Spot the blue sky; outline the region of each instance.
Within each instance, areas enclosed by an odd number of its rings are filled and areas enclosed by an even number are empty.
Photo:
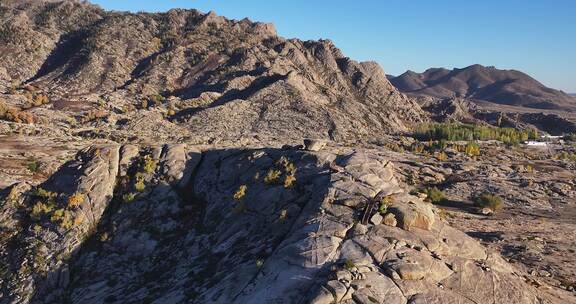
[[[460,68],[473,64],[493,65],[502,69],[515,69],[523,71],[549,86],[576,94],[576,0],[486,0],[478,1],[456,0],[357,0],[353,1],[335,0],[165,0],[161,1],[141,0],[91,0],[105,9],[156,12],[176,8],[195,8],[205,12],[212,10],[218,14],[234,19],[250,18],[255,21],[273,22],[279,34],[287,38],[314,39],[324,38],[331,39],[348,56],[359,61],[372,60],[379,62],[388,74],[397,75],[409,69],[420,73],[430,67]]]

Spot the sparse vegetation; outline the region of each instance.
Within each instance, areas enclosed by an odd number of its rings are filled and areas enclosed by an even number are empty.
[[[28,92],[31,96],[27,97],[28,103],[24,104],[22,108],[12,107],[7,105],[5,100],[0,99],[0,119],[10,121],[17,123],[24,123],[31,124],[36,123],[38,119],[33,115],[27,112],[22,111],[22,109],[28,109],[34,106],[40,106],[49,102],[47,95],[38,95],[34,96],[32,93]]]
[[[242,200],[245,196],[246,195],[247,187],[246,185],[241,185],[235,193],[234,195],[234,199],[237,201],[238,201]]]
[[[444,220],[450,217],[454,217],[454,215],[450,212],[444,209],[440,208],[438,208],[438,213],[437,213],[440,218]]]
[[[143,179],[137,179],[134,185],[134,189],[139,192],[143,192],[144,191],[146,187],[145,183]]]
[[[49,214],[53,211],[54,207],[54,204],[52,203],[36,202],[32,208],[31,214],[32,218],[38,220],[42,218],[44,216]]]
[[[477,207],[484,208],[488,208],[495,212],[503,208],[503,202],[502,198],[496,195],[488,193],[482,193],[474,198],[474,202]]]
[[[445,194],[440,190],[436,187],[431,187],[433,188],[427,188],[423,191],[427,196],[426,200],[434,204],[443,202],[445,199]]]
[[[160,94],[154,94],[149,96],[149,101],[154,105],[161,105],[166,99],[165,97]]]
[[[257,268],[261,268],[264,264],[264,261],[262,259],[258,259],[257,258],[256,263]]]
[[[269,169],[263,180],[265,184],[269,185],[279,183],[282,176],[284,173],[284,180],[282,184],[285,188],[289,188],[293,186],[296,181],[296,176],[297,168],[289,159],[283,156],[276,162],[275,168]],[[259,173],[256,174],[255,180],[259,180]]]
[[[33,192],[33,196],[49,200],[53,200],[57,197],[57,193],[56,193],[49,191],[46,190],[40,187],[37,187]]]
[[[157,164],[156,162],[151,155],[145,155],[143,159],[143,168],[144,172],[149,174],[154,172],[156,170]]]
[[[282,173],[280,170],[272,169],[270,169],[264,179],[264,182],[267,184],[272,184],[277,182]]]
[[[85,199],[85,198],[84,194],[77,192],[76,192],[68,198],[68,207],[73,208],[77,207],[84,203]]]
[[[356,267],[355,263],[352,260],[346,259],[343,264],[343,268],[348,270],[352,270],[351,269]]]
[[[474,142],[468,142],[465,147],[465,151],[466,155],[473,157],[474,156],[479,156],[480,154],[480,148],[478,144]]]
[[[511,167],[517,171],[517,172],[526,173],[532,173],[534,172],[534,168],[533,165],[529,164],[524,165],[522,164],[516,164]]]
[[[576,153],[566,152],[568,151],[562,151],[554,156],[554,159],[560,160],[564,160],[576,162]]]
[[[33,158],[29,158],[28,160],[27,169],[32,173],[39,173],[41,168],[41,164],[37,159]]]
[[[58,196],[57,193],[51,192],[41,188],[37,188],[32,193],[33,197],[40,200],[33,205],[30,213],[31,219],[41,222],[46,220],[58,225],[63,229],[68,230],[82,223],[83,221],[83,216],[79,213],[75,218],[73,210],[79,206],[84,202],[84,195],[77,192],[69,197],[66,204],[62,204],[60,208],[57,205],[56,200]]]
[[[429,155],[433,153],[437,160],[442,161],[448,160],[448,156],[445,151],[447,149],[451,149],[455,151],[460,153],[464,153],[469,156],[472,157],[480,155],[480,146],[476,142],[470,141],[465,144],[457,143],[450,143],[443,139],[434,141],[430,140],[423,143],[413,143],[410,148],[412,152],[420,154]]]
[[[131,202],[135,199],[136,195],[135,193],[131,192],[127,193],[126,193],[122,195],[123,202],[127,203]]]
[[[46,104],[48,104],[50,101],[48,96],[41,94],[40,94],[33,97],[33,105],[36,106],[40,106]]]
[[[99,235],[98,240],[101,242],[106,242],[109,238],[109,236],[107,232],[104,232]]]
[[[0,120],[13,121],[11,122],[32,124],[36,122],[37,120],[35,116],[27,112],[23,112],[22,109],[8,106],[4,100],[0,99]]]
[[[436,154],[436,158],[438,161],[442,161],[442,162],[447,160],[448,158],[447,154],[443,151],[441,151]]]
[[[296,181],[296,177],[293,175],[287,175],[285,178],[284,183],[284,187],[287,188],[292,187],[295,181]]]
[[[378,211],[381,215],[385,215],[388,211],[388,207],[393,203],[392,198],[391,196],[387,196],[383,198],[382,199],[380,202]]]

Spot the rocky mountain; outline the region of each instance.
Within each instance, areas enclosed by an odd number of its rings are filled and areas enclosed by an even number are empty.
[[[575,230],[576,152],[572,144],[560,144],[545,151],[504,145],[496,141],[447,142],[442,151],[434,150],[437,143],[420,141],[412,133],[414,125],[434,119],[476,122],[479,114],[469,112],[476,105],[466,98],[438,100],[428,96],[412,98],[394,88],[378,64],[347,59],[329,40],[307,41],[280,38],[270,24],[225,19],[212,13],[176,9],[163,13],[110,12],[83,1],[0,0],[0,304],[57,303],[461,303],[574,303],[576,267],[573,239],[568,232]],[[499,204],[487,206],[473,202],[486,194]],[[481,119],[508,121],[492,112]]]
[[[3,59],[0,63],[0,88],[6,92],[5,101],[17,104],[19,94],[24,94],[27,88],[33,88],[35,94],[45,94],[64,122],[90,111],[100,111],[102,116],[112,113],[122,121],[135,114],[129,111],[135,107],[150,109],[156,107],[166,109],[167,119],[158,122],[162,127],[181,126],[189,136],[203,135],[203,139],[260,136],[300,137],[305,136],[335,139],[351,139],[407,130],[410,124],[424,120],[425,116],[416,103],[399,92],[390,84],[381,68],[374,62],[356,62],[346,57],[329,41],[303,41],[278,37],[272,24],[254,23],[248,20],[228,20],[213,13],[204,14],[194,10],[173,10],[160,14],[107,12],[91,4],[72,1],[54,2],[34,1],[11,4],[3,3],[0,9],[0,53]],[[55,115],[43,115],[51,121]],[[82,106],[86,111],[77,113]]]
[[[390,79],[394,86],[403,92],[418,95],[426,95],[441,98],[449,98],[453,97],[492,102],[496,104],[518,106],[539,109],[556,109],[576,111],[576,100],[564,92],[552,89],[545,86],[526,74],[515,70],[500,70],[493,67],[486,67],[479,65],[473,65],[465,68],[449,70],[442,68],[431,68],[422,73],[408,71],[401,75]]]
[[[46,182],[36,187],[21,183],[4,191],[1,207],[2,233],[2,276],[1,303],[114,303],[137,302],[168,303],[408,303],[485,303],[540,303],[538,292],[526,284],[498,254],[488,252],[477,241],[447,225],[440,217],[438,209],[407,192],[399,183],[392,163],[370,151],[340,148],[338,155],[331,152],[308,152],[292,148],[276,149],[216,149],[204,150],[180,144],[160,146],[109,145],[97,146],[81,151],[75,160],[68,162]],[[387,212],[375,211],[385,199]]]

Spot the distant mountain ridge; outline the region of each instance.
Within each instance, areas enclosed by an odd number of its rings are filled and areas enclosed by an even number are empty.
[[[547,87],[525,73],[514,70],[501,70],[494,67],[487,67],[476,64],[465,68],[449,70],[442,68],[431,68],[422,73],[408,71],[401,75],[389,78],[392,84],[402,92],[417,95],[426,95],[441,98],[449,98],[456,97],[487,101],[498,104],[517,106],[540,109],[554,109],[576,111],[576,99],[565,92]]]

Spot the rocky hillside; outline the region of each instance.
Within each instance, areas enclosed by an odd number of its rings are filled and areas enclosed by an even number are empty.
[[[545,86],[529,76],[521,72],[513,70],[500,70],[493,67],[486,67],[479,65],[473,65],[465,68],[449,70],[441,68],[431,68],[422,73],[417,73],[410,71],[396,77],[391,77],[391,81],[400,91],[418,95],[427,95],[439,98],[448,98],[455,97],[486,101],[498,104],[517,106],[540,109],[558,109],[576,111],[576,100],[564,92],[552,89]]]
[[[450,227],[432,204],[408,193],[396,179],[394,165],[374,151],[345,148],[336,154],[333,146],[317,153],[287,146],[283,149],[213,149],[173,144],[164,146],[104,145],[83,150],[44,183],[36,187],[23,183],[11,187],[2,193],[0,209],[2,227],[1,252],[1,303],[345,303],[540,303],[539,293],[519,276],[512,267],[497,254],[489,252],[471,237]],[[308,149],[319,150],[318,143],[312,143]]]
[[[233,20],[192,10],[174,10],[158,14],[109,12],[83,1],[0,0],[0,304],[57,303],[415,303],[534,303],[574,303],[576,263],[570,231],[574,231],[576,149],[571,143],[536,151],[492,141],[446,142],[421,141],[410,136],[411,126],[429,119],[478,121],[470,99],[409,98],[393,86],[377,63],[349,60],[329,41],[303,41],[278,37],[270,24]],[[500,198],[500,204],[491,207],[471,202],[481,194]],[[515,118],[486,114],[485,120],[511,121]]]
[[[111,122],[106,128],[113,133],[125,128],[140,129],[166,128],[183,137],[196,137],[200,141],[254,136],[285,137],[297,138],[307,136],[344,140],[370,137],[407,130],[412,123],[422,121],[425,117],[417,104],[400,93],[390,84],[381,68],[374,62],[357,62],[346,57],[329,41],[303,41],[278,37],[272,24],[254,23],[248,20],[229,20],[211,13],[206,14],[193,10],[174,10],[159,14],[107,12],[94,5],[72,1],[20,1],[10,4],[3,1],[0,5],[0,87],[5,93],[0,99],[42,119],[73,128],[74,119],[87,126],[81,115],[89,119],[109,117]],[[126,126],[127,121],[135,123],[145,116],[151,123],[144,126]],[[148,111],[160,113],[165,119],[151,119]],[[29,121],[33,119],[24,115],[21,120]]]

